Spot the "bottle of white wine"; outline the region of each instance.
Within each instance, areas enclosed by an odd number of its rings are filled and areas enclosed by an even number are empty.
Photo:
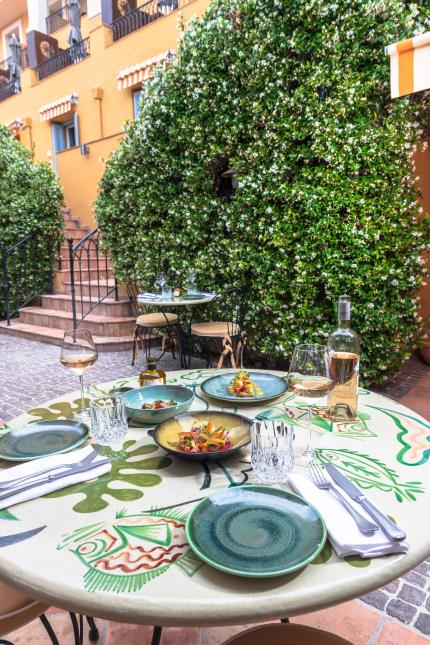
[[[360,341],[359,335],[351,329],[351,309],[349,296],[341,295],[338,302],[338,328],[329,336],[327,344],[329,351],[332,374],[335,382],[335,386],[328,395],[328,409],[330,418],[339,421],[354,420],[357,416],[357,402],[359,371]]]

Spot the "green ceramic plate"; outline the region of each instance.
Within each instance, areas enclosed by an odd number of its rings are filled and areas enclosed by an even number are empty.
[[[153,437],[157,444],[172,454],[184,459],[195,461],[217,460],[226,458],[237,452],[241,448],[250,443],[251,439],[250,430],[252,423],[250,419],[233,413],[214,410],[187,412],[168,419],[155,428]],[[179,445],[180,433],[184,431],[190,431],[192,427],[196,425],[207,424],[210,419],[217,426],[223,426],[227,431],[232,446],[227,450],[204,453],[187,453],[180,450]]]
[[[287,382],[282,378],[268,372],[254,372],[249,372],[251,380],[260,387],[261,394],[248,397],[240,397],[229,392],[228,388],[235,374],[234,372],[216,375],[207,379],[201,383],[201,388],[204,393],[217,400],[238,403],[255,403],[257,401],[265,401],[279,397],[288,390]]]
[[[77,447],[86,440],[89,430],[88,425],[77,421],[60,420],[58,421],[48,421],[36,422],[10,432],[0,437],[0,459],[11,461],[26,461],[48,456],[67,452]]]
[[[301,497],[284,490],[258,485],[248,485],[219,491],[201,501],[193,510],[187,519],[186,528],[187,539],[194,552],[204,561],[215,568],[228,573],[241,576],[262,578],[279,576],[290,573],[307,565],[321,552],[326,540],[326,529],[320,514]]]

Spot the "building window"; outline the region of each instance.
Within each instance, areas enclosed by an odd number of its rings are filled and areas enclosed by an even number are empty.
[[[76,136],[75,125],[73,122],[67,124],[63,126],[64,128],[64,134],[65,148],[69,148],[77,146],[76,145]]]
[[[138,90],[133,91],[133,107],[134,119],[137,119],[140,109],[140,103],[142,92],[141,88]]]
[[[4,59],[8,59],[11,54],[9,46],[9,41],[10,37],[14,34],[19,40],[22,45],[23,40],[22,25],[21,20],[19,20],[2,30],[2,43],[3,47]]]

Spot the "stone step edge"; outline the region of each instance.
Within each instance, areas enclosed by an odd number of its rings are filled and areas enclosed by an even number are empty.
[[[64,333],[64,330],[60,330],[16,322],[17,318],[11,321],[11,326],[7,326],[6,321],[0,321],[0,334],[4,334],[21,337],[28,339],[36,340],[61,346]],[[98,350],[102,352],[107,351],[132,351],[133,336],[113,337],[104,337],[93,335],[94,341]]]
[[[41,307],[35,307],[29,306],[21,309],[21,312],[44,316],[45,317],[52,317],[72,320],[73,316],[72,312],[53,309],[48,309]],[[112,316],[92,314],[89,314],[85,316],[84,320],[88,322],[105,324],[110,323],[115,324],[135,321],[137,317],[131,316]]]
[[[42,294],[41,298],[54,299],[60,299],[66,301],[66,300],[71,302],[72,298],[71,294],[59,293],[55,293],[51,294]],[[130,304],[130,300],[126,298],[121,298],[118,300],[111,298],[107,298],[97,304],[121,305],[126,304]],[[82,299],[82,301],[88,303],[94,303],[94,298],[91,299],[89,296],[79,296],[79,303]]]

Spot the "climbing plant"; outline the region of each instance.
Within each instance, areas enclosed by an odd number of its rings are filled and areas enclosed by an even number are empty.
[[[139,118],[126,126],[125,138],[107,163],[96,205],[97,217],[120,280],[136,279],[146,288],[152,288],[156,272],[163,264],[173,285],[182,284],[190,266],[195,267],[201,287],[220,290],[227,284],[248,284],[253,291],[248,304],[247,326],[250,346],[271,357],[289,357],[295,344],[306,341],[323,342],[335,324],[335,302],[342,292],[352,296],[354,326],[362,336],[362,382],[382,382],[395,371],[420,338],[420,326],[416,294],[424,278],[422,255],[429,242],[429,223],[418,207],[413,154],[423,135],[428,105],[412,96],[391,101],[389,91],[389,60],[383,51],[386,45],[429,29],[427,2],[414,4],[401,0],[214,0],[203,17],[184,25],[175,61],[166,72],[159,70],[152,82],[145,84]]]
[[[54,258],[59,244],[62,238],[63,220],[59,210],[63,200],[61,187],[51,168],[47,163],[35,162],[31,153],[18,142],[7,127],[0,125],[0,230],[1,256],[8,249],[33,232],[37,233],[35,239],[22,248],[22,253],[15,253],[9,256],[8,265],[9,297],[11,303],[21,302],[23,294],[39,291],[48,285],[54,266]],[[5,292],[0,288],[0,319],[5,316]],[[1,287],[6,281],[2,276]],[[3,276],[3,260],[0,271]]]

